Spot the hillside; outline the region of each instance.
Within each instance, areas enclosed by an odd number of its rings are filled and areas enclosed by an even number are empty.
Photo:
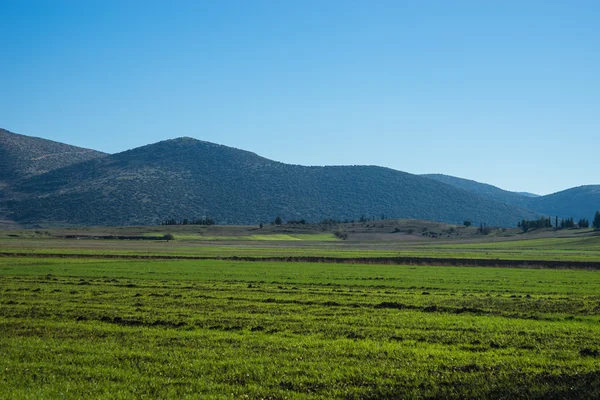
[[[491,225],[513,226],[522,218],[536,218],[535,214],[423,177],[376,166],[348,166],[310,167],[284,164],[266,159],[249,152],[188,138],[181,138],[161,142],[105,157],[98,158],[29,178],[15,187],[15,197],[4,204],[12,211],[10,217],[18,223],[48,225],[101,225],[154,224],[165,218],[195,218],[207,214],[220,223],[235,224],[253,224],[270,221],[279,214],[284,220],[305,218],[311,222],[325,218],[357,219],[362,215],[379,217],[382,213],[389,218],[411,218],[461,224],[467,218],[477,224],[484,222]]]
[[[556,216],[563,218],[573,217],[577,220],[581,218],[591,219],[595,212],[600,209],[600,185],[586,185],[543,196],[527,193],[520,193],[503,190],[494,186],[474,181],[441,174],[429,174],[424,176],[485,197],[507,204],[530,210],[541,215]]]
[[[97,158],[106,156],[105,153],[48,140],[13,133],[0,128],[0,188],[22,179],[45,173],[49,171]]]
[[[540,197],[540,195],[528,192],[516,192],[516,193],[521,195],[527,197],[533,198]]]
[[[475,181],[442,174],[427,174],[422,176],[457,187],[478,195],[482,196],[507,204],[525,208],[528,206],[531,195],[508,191],[499,188],[495,186]]]
[[[591,221],[596,211],[600,209],[600,185],[587,185],[569,189],[548,195],[529,199],[527,203],[527,208],[534,210],[544,215],[564,217],[572,217],[577,220],[581,218],[587,218]]]

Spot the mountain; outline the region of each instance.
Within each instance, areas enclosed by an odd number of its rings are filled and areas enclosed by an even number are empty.
[[[106,154],[96,151],[68,145],[54,141],[16,134],[0,128],[0,189],[22,179],[45,173],[49,171],[85,161],[106,156]]]
[[[582,218],[586,218],[592,221],[595,212],[600,209],[600,185],[587,185],[569,189],[548,195],[529,199],[526,207],[543,215],[565,217],[565,218],[572,217],[576,220]]]
[[[540,195],[528,192],[516,192],[516,193],[526,197],[532,197],[530,198],[540,197]]]
[[[154,224],[165,218],[197,218],[207,214],[221,224],[254,224],[272,221],[278,214],[284,219],[304,219],[315,221],[325,218],[357,219],[362,215],[379,217],[382,213],[389,218],[412,218],[454,223],[470,220],[477,224],[484,222],[490,225],[513,226],[522,218],[535,218],[536,214],[483,197],[425,177],[375,166],[342,166],[314,167],[291,165],[272,161],[249,152],[189,138],[181,138],[165,141],[116,154],[93,159],[28,178],[13,186],[11,199],[3,203],[10,211],[10,218],[22,224],[58,225],[101,225]]]
[[[442,174],[426,174],[422,176],[457,187],[478,195],[482,196],[507,204],[525,208],[529,205],[528,201],[531,197],[531,195],[525,195],[521,193],[506,191],[495,186],[475,181]]]
[[[563,218],[573,217],[577,220],[581,218],[591,219],[596,211],[600,209],[600,185],[591,185],[572,188],[553,194],[542,196],[529,193],[520,193],[503,190],[494,186],[466,179],[440,174],[428,174],[423,176],[466,190],[472,193],[510,205],[529,210],[538,214]]]

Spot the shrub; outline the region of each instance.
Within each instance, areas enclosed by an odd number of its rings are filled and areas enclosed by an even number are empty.
[[[337,238],[338,238],[342,240],[346,240],[348,238],[348,234],[344,232],[338,231],[334,232],[334,234]]]

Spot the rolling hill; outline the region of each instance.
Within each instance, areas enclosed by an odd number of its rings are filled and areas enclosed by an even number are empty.
[[[304,218],[315,222],[325,218],[357,219],[362,215],[378,217],[383,214],[389,218],[411,218],[461,224],[464,220],[501,226],[513,226],[522,218],[535,218],[536,214],[424,177],[377,166],[345,166],[311,167],[285,164],[269,160],[249,152],[189,138],[179,138],[145,146],[113,155],[99,157],[30,177],[12,186],[11,199],[4,202],[12,220],[25,225],[125,225],[154,224],[165,218],[193,218],[209,215],[219,223],[234,224],[253,224],[270,221],[279,214],[284,220]]]
[[[500,202],[526,209],[539,214],[549,216],[557,216],[563,218],[572,217],[577,220],[581,218],[591,219],[596,211],[600,209],[600,185],[589,185],[572,188],[559,192],[543,196],[526,193],[510,192],[494,186],[466,179],[440,174],[421,175],[439,181]]]
[[[529,199],[526,207],[544,215],[564,217],[572,217],[576,220],[583,218],[588,218],[591,222],[595,212],[600,209],[600,185],[587,185],[573,188],[559,192],[544,196]]]
[[[526,197],[534,198],[536,197],[540,197],[540,195],[534,193],[526,192],[516,192],[516,193]]]
[[[0,188],[9,184],[26,178],[45,173],[49,171],[85,161],[106,156],[106,154],[98,151],[82,148],[44,139],[22,135],[0,129]]]
[[[457,187],[478,195],[482,196],[507,204],[525,208],[529,205],[528,200],[533,196],[523,194],[516,192],[512,192],[501,189],[495,186],[475,181],[442,174],[427,174],[422,176]]]

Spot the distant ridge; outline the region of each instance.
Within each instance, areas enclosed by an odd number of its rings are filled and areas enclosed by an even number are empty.
[[[69,145],[49,140],[27,136],[10,132],[4,129],[0,129],[0,186],[26,178],[45,173],[49,171],[85,161],[106,156],[105,153]]]
[[[515,192],[518,194],[522,195],[526,197],[532,197],[530,198],[540,197],[540,195],[528,192]]]
[[[165,218],[197,218],[207,214],[219,223],[236,224],[256,224],[273,220],[278,215],[285,220],[302,218],[313,222],[326,218],[357,219],[362,215],[378,218],[382,215],[388,218],[411,218],[461,224],[465,220],[499,226],[514,226],[522,218],[535,218],[538,214],[483,197],[425,177],[375,166],[344,166],[310,167],[285,164],[266,159],[250,152],[184,137],[160,142],[112,155],[101,155],[27,178],[11,186],[11,197],[1,204],[9,210],[9,218],[20,224],[45,226],[60,225],[125,225],[154,224]]]
[[[596,211],[600,210],[600,185],[586,185],[569,189],[548,195],[529,199],[527,203],[527,207],[544,215],[564,217],[572,217],[577,220],[581,218],[587,218],[591,221]]]
[[[499,188],[495,186],[475,181],[442,174],[427,174],[422,176],[460,188],[481,196],[489,198],[503,203],[520,207],[527,207],[528,203],[527,200],[532,196],[525,195],[520,193],[507,191]]]
[[[559,192],[543,196],[527,193],[510,192],[490,185],[466,179],[440,174],[429,174],[424,176],[471,192],[507,204],[530,210],[536,213],[547,216],[557,216],[561,218],[572,217],[576,219],[585,218],[591,219],[596,211],[600,209],[600,185],[589,185],[572,188]]]

